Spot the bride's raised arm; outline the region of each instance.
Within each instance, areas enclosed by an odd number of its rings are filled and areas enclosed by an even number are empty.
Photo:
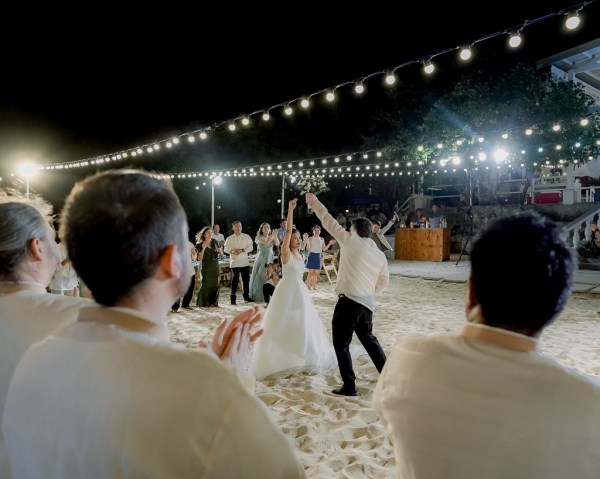
[[[293,217],[293,211],[295,208],[297,203],[297,199],[291,199],[288,204],[288,214],[287,218],[285,235],[281,247],[281,256],[282,264],[287,264],[290,257],[290,242],[292,233]]]

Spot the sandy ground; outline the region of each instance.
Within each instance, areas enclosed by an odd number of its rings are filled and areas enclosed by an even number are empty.
[[[284,374],[256,382],[256,394],[270,408],[284,433],[294,440],[308,477],[321,479],[342,478],[393,478],[395,465],[393,451],[384,430],[371,406],[372,395],[379,375],[367,355],[363,354],[354,359],[359,397],[349,398],[332,395],[329,390],[341,384],[337,368],[315,375],[304,374],[288,375]],[[392,276],[388,289],[377,297],[374,319],[374,332],[387,354],[396,341],[408,335],[446,333],[459,333],[464,323],[464,306],[465,284],[396,276]],[[572,367],[588,374],[600,377],[600,302],[597,295],[586,293],[574,293],[559,319],[541,337],[542,351]],[[236,306],[229,305],[229,290],[221,288],[220,307],[168,314],[173,341],[194,349],[199,338],[209,338],[223,317],[231,317],[246,308],[242,302]],[[330,335],[332,314],[337,297],[334,292],[334,286],[320,281],[317,291],[310,292]]]

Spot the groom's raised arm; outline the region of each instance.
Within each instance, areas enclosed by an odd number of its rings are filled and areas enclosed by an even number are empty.
[[[345,230],[339,223],[328,211],[326,207],[318,200],[317,196],[312,193],[307,193],[306,198],[307,204],[312,208],[324,227],[337,241],[341,245],[350,238],[351,233]]]

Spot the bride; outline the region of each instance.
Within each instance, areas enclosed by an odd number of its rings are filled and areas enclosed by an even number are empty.
[[[293,218],[293,211],[296,207],[297,199],[292,199],[289,204],[285,235],[281,248],[281,259],[283,276],[275,290],[262,321],[263,335],[256,342],[251,364],[251,371],[258,380],[278,372],[292,370],[315,372],[333,367],[337,364],[333,348],[324,325],[313,303],[303,279],[304,267],[304,260],[298,249],[301,243],[299,231],[292,230]]]

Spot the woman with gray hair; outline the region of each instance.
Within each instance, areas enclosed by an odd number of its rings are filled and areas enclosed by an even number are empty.
[[[0,416],[3,411],[8,386],[19,359],[28,347],[48,335],[52,330],[75,321],[77,312],[82,305],[91,305],[91,301],[80,298],[49,294],[46,289],[54,275],[60,260],[59,247],[55,240],[55,233],[50,224],[51,206],[38,199],[30,203],[3,191],[0,195],[0,316],[2,320],[0,324]],[[2,435],[0,433],[0,477],[8,477],[8,465],[4,450]]]

